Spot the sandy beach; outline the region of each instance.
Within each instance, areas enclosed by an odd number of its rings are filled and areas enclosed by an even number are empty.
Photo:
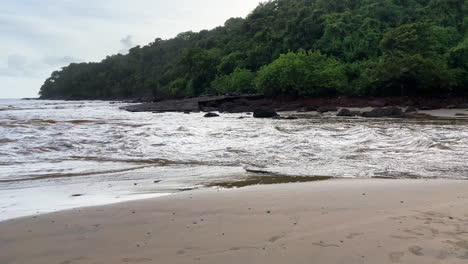
[[[0,264],[25,263],[45,264],[100,263],[370,263],[466,263],[468,259],[468,182],[452,180],[375,180],[335,180],[307,183],[256,186],[230,190],[218,190],[214,189],[181,193],[171,196],[98,207],[92,207],[12,220],[0,223]]]

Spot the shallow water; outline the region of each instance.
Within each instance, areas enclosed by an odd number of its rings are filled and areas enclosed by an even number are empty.
[[[383,120],[306,115],[297,120],[254,119],[244,114],[224,114],[219,118],[204,119],[202,113],[185,114],[177,113],[131,113],[118,109],[124,104],[104,102],[38,101],[0,100],[0,220],[20,216],[88,205],[94,205],[156,196],[208,185],[214,182],[240,180],[250,176],[244,169],[260,170],[283,175],[299,176],[353,177],[436,178],[468,179],[468,121],[440,119],[426,120]],[[239,119],[240,115],[248,118]]]

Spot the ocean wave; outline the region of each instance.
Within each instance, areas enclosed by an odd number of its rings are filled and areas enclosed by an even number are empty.
[[[239,123],[233,113],[217,119],[204,119],[202,113],[187,115],[175,113],[157,114],[124,112],[106,102],[83,103],[84,108],[57,111],[49,108],[61,105],[60,101],[34,112],[19,112],[8,115],[8,120],[0,120],[2,153],[26,165],[29,160],[43,161],[46,168],[51,160],[90,161],[89,166],[99,168],[101,163],[108,162],[139,166],[241,166],[245,164],[272,169],[287,174],[368,177],[387,170],[402,178],[407,173],[424,177],[440,177],[443,173],[453,178],[462,178],[465,162],[468,158],[468,128],[466,120],[373,120],[357,118],[353,119],[313,116],[301,117],[293,122],[281,120],[262,120],[250,119]],[[39,102],[32,105],[24,104],[23,108],[35,108]],[[69,164],[55,166],[66,171]]]
[[[145,166],[138,166],[140,167],[127,168],[123,169],[107,170],[89,172],[75,173],[55,173],[35,175],[28,175],[21,178],[16,178],[4,180],[0,180],[0,183],[10,183],[15,182],[32,181],[48,179],[56,178],[60,178],[77,177],[84,176],[101,175],[117,173],[122,172],[126,172],[141,169],[147,167]]]

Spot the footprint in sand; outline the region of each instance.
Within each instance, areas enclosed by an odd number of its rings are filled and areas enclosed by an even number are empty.
[[[272,237],[268,240],[270,243],[273,243],[279,240],[285,236],[274,236]]]
[[[318,242],[320,243],[312,243],[312,245],[313,245],[326,248],[331,247],[340,247],[339,245],[333,244],[328,244],[322,241]]]
[[[458,255],[458,259],[468,259],[468,251],[466,252],[464,253],[466,254],[459,256]]]
[[[405,253],[403,252],[393,252],[389,254],[390,261],[394,263],[398,263],[402,261],[403,256],[404,258]]]
[[[416,230],[404,229],[403,231],[410,234],[420,236],[425,236],[425,234],[420,232],[414,231]]]
[[[417,237],[409,236],[405,236],[393,235],[390,237],[397,239],[406,240],[417,239]]]
[[[351,233],[346,237],[349,239],[354,239],[356,237],[363,235],[363,233]]]
[[[121,260],[125,263],[139,263],[148,262],[152,261],[152,259],[146,258],[124,258]]]
[[[412,246],[407,249],[413,254],[417,256],[423,256],[424,254],[422,252],[423,248],[422,248],[418,246]]]
[[[85,260],[88,258],[84,257],[78,257],[80,258],[76,258],[71,260],[67,260],[60,263],[61,264],[71,264],[78,263],[83,260]]]

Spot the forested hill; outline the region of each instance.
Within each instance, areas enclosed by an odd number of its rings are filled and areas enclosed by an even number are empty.
[[[249,93],[261,93],[274,96],[336,96],[340,95],[373,96],[446,96],[468,94],[468,0],[273,0],[261,4],[245,18],[231,18],[221,27],[196,33],[187,31],[170,40],[157,39],[146,46],[132,48],[127,55],[112,55],[98,63],[73,64],[53,73],[45,82],[40,91],[41,98],[98,99],[136,98],[149,95],[159,98],[194,96],[202,94]]]

